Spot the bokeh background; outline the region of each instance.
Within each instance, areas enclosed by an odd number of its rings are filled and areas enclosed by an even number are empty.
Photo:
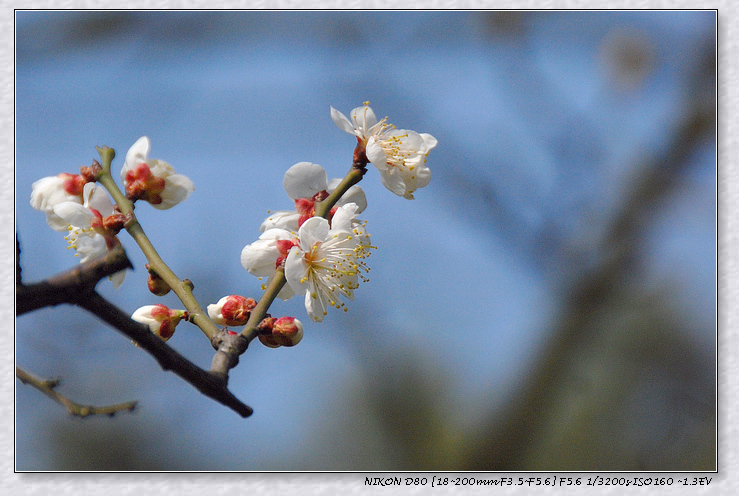
[[[370,281],[361,286],[347,313],[331,312],[322,324],[307,323],[305,339],[295,348],[269,349],[255,342],[231,374],[230,389],[256,411],[248,420],[205,397],[92,316],[71,307],[46,308],[16,320],[16,363],[38,376],[63,378],[59,391],[77,401],[100,405],[136,399],[141,405],[133,414],[79,420],[29,386],[16,385],[16,470],[710,470],[716,468],[716,256],[715,11],[298,12],[16,12],[16,223],[24,281],[37,281],[75,265],[77,260],[28,202],[34,180],[91,164],[97,144],[116,148],[118,169],[129,146],[142,134],[152,138],[152,157],[164,159],[197,184],[189,200],[166,212],[141,205],[136,214],[162,256],[179,276],[191,279],[203,307],[232,292],[257,297],[261,282],[244,271],[238,259],[243,246],[255,240],[267,211],[292,207],[280,184],[285,170],[299,160],[320,163],[332,178],[346,174],[355,142],[330,121],[329,105],[347,113],[365,101],[399,127],[433,134],[440,142],[429,158],[433,181],[410,202],[385,191],[372,165],[362,184],[370,203],[363,216],[378,248],[370,258]],[[99,291],[128,313],[157,300],[146,291],[145,258],[124,232],[121,237],[135,268],[116,292],[103,280]],[[208,367],[214,351],[198,329],[182,323],[170,344],[201,367]],[[274,303],[271,313],[307,319],[300,299]],[[174,294],[159,301],[177,308]]]

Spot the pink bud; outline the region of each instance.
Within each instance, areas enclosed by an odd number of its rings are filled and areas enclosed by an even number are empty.
[[[149,326],[150,330],[164,341],[166,341],[174,335],[175,328],[182,319],[187,317],[187,312],[183,310],[178,310],[170,309],[164,305],[160,304],[148,305],[140,308],[135,311],[131,318],[136,321]]]
[[[171,289],[169,285],[159,276],[155,273],[150,273],[147,282],[148,288],[150,292],[158,296],[163,296],[169,293]]]
[[[215,304],[208,305],[207,309],[209,316],[213,322],[219,325],[240,326],[246,324],[249,318],[251,310],[256,306],[256,302],[253,298],[248,298],[238,295],[232,295],[222,298]]]
[[[281,346],[291,347],[297,344],[302,340],[303,334],[303,327],[301,322],[297,319],[293,317],[282,317],[277,319],[273,322],[271,334],[261,334],[258,336],[260,341],[267,346],[274,348]]]

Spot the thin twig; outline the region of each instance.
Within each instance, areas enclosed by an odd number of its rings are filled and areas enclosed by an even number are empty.
[[[229,407],[243,417],[248,417],[254,412],[250,407],[239,400],[227,389],[227,385],[223,378],[200,368],[181,355],[151,332],[147,326],[134,321],[125,313],[94,291],[76,304],[100,318],[109,324],[115,329],[131,339],[153,356],[164,370],[170,370],[195,387],[203,394]]]
[[[91,405],[85,405],[75,402],[60,394],[55,389],[59,384],[59,379],[46,380],[36,377],[16,365],[16,377],[24,384],[30,385],[64,406],[72,415],[83,418],[93,415],[104,415],[113,416],[120,411],[133,411],[137,405],[137,401],[132,401],[100,407]]]

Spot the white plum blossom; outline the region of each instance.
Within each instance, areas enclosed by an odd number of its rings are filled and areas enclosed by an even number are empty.
[[[350,118],[348,118],[342,113],[330,106],[330,111],[331,117],[335,124],[342,130],[357,137],[358,141],[366,145],[367,142],[371,136],[381,133],[388,128],[392,128],[392,125],[387,124],[387,116],[380,121],[378,121],[373,110],[369,106],[369,102],[365,102],[362,107],[357,107],[350,112]]]
[[[106,254],[110,250],[120,244],[115,232],[105,222],[112,220],[122,225],[119,214],[117,214],[112,203],[104,189],[95,183],[86,183],[83,190],[83,204],[81,205],[73,201],[69,201],[56,204],[53,208],[55,214],[66,223],[69,233],[66,237],[70,248],[74,248],[82,263]],[[122,283],[125,277],[125,270],[113,274],[110,278],[116,289]]]
[[[32,190],[30,202],[31,206],[35,209],[45,212],[48,225],[53,229],[57,231],[63,231],[67,229],[68,223],[54,213],[54,206],[64,202],[73,202],[78,204],[82,204],[82,189],[84,182],[81,176],[65,173],[54,176],[45,177],[36,181],[32,185]]]
[[[287,282],[298,295],[305,295],[305,306],[308,314],[314,321],[321,322],[326,314],[328,306],[346,309],[345,304],[339,300],[340,295],[353,301],[353,292],[358,286],[359,278],[365,279],[361,273],[369,270],[363,260],[369,253],[369,246],[359,242],[359,238],[351,232],[351,211],[357,208],[352,204],[342,206],[334,217],[334,225],[330,227],[326,218],[314,217],[306,220],[299,229],[299,244],[291,248],[285,263],[285,275]]]
[[[357,137],[359,143],[364,147],[367,159],[380,171],[382,184],[392,192],[407,199],[413,199],[413,192],[429,184],[431,174],[426,162],[428,154],[437,144],[437,140],[429,134],[402,129],[397,129],[384,118],[378,121],[367,101],[363,106],[352,109],[349,119],[331,106],[331,118],[340,129]]]
[[[325,199],[334,191],[341,181],[339,177],[327,182],[327,175],[322,166],[308,162],[300,162],[287,169],[283,179],[283,186],[289,197],[295,204],[295,210],[274,212],[260,225],[260,231],[264,232],[272,228],[278,228],[290,231],[297,231],[303,222],[314,215],[316,203]],[[360,214],[367,206],[367,198],[361,187],[354,185],[347,190],[332,209],[331,215],[341,206],[350,203],[357,204]]]
[[[268,283],[274,275],[276,268],[283,264],[291,248],[298,243],[297,235],[284,229],[274,228],[263,232],[257,241],[245,246],[241,254],[241,265],[250,273],[258,277],[269,277]],[[284,285],[277,296],[285,301],[294,296],[294,292],[289,285]]]
[[[399,129],[393,129],[378,136],[372,136],[368,141],[366,149],[367,158],[380,172],[382,184],[393,193],[408,199],[414,199],[413,192],[428,185],[430,181],[431,173],[426,164],[428,154],[437,144],[437,140],[429,134]]]
[[[148,155],[151,147],[149,137],[143,136],[136,141],[127,152],[126,159],[121,171],[121,177],[124,184],[127,196],[134,201],[140,199],[147,201],[160,210],[168,209],[185,200],[195,188],[193,183],[187,176],[175,173],[174,169],[167,163],[158,159],[149,159]]]

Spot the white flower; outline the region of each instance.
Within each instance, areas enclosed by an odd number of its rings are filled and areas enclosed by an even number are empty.
[[[325,199],[334,191],[341,181],[340,177],[333,179],[329,182],[325,171],[320,165],[307,162],[300,162],[287,169],[283,179],[283,185],[290,199],[294,201],[296,209],[292,211],[278,211],[271,214],[260,226],[260,231],[264,232],[272,228],[278,228],[290,231],[296,231],[303,222],[314,215],[316,203]],[[333,210],[345,204],[352,203],[357,205],[360,213],[367,207],[367,198],[361,187],[354,185],[339,199]]]
[[[268,284],[273,276],[277,267],[283,264],[291,248],[298,243],[296,235],[283,229],[274,228],[266,231],[255,242],[245,246],[241,254],[241,265],[250,273],[259,277],[269,277]],[[294,297],[294,292],[289,285],[284,285],[277,296],[284,300]]]
[[[67,229],[67,222],[54,213],[54,206],[64,202],[74,202],[78,204],[82,204],[82,184],[84,181],[81,176],[71,174],[63,173],[56,176],[45,177],[33,183],[30,204],[35,209],[45,212],[48,225],[53,229],[59,231],[63,231]]]
[[[102,187],[98,187],[95,183],[86,183],[83,190],[83,204],[81,205],[73,201],[59,203],[53,207],[54,213],[66,223],[69,233],[64,239],[68,240],[69,248],[74,248],[80,257],[80,262],[83,263],[103,255],[120,243],[115,234],[105,227],[103,220],[115,214],[114,206]],[[122,283],[125,277],[125,270],[113,274],[110,278],[116,288]]]
[[[358,238],[350,232],[351,211],[357,207],[350,205],[343,206],[334,218],[336,222],[332,228],[326,219],[315,217],[306,220],[299,230],[299,245],[292,247],[285,262],[285,276],[288,283],[298,295],[305,295],[305,304],[307,312],[312,319],[319,322],[323,320],[328,306],[346,309],[344,303],[339,300],[340,294],[353,301],[353,292],[358,286],[358,278],[363,277],[360,273],[368,270],[363,260],[368,254],[368,245],[361,244]]]
[[[353,109],[350,113],[350,119],[340,112],[332,107],[330,107],[331,118],[340,129],[348,133],[356,136],[358,140],[366,144],[367,140],[372,136],[379,133],[392,126],[387,123],[387,117],[378,121],[373,111],[369,106],[369,102],[365,102],[363,106]]]
[[[382,184],[392,192],[407,199],[413,199],[413,192],[428,185],[430,181],[431,174],[430,169],[425,165],[429,151],[437,145],[437,140],[429,134],[424,133],[420,134],[409,130],[393,129],[379,135],[373,136],[368,140],[366,150],[367,159],[380,171]]]
[[[194,184],[187,176],[175,173],[174,169],[167,163],[161,160],[148,158],[151,145],[148,137],[144,136],[138,139],[127,152],[125,162],[121,171],[121,178],[124,183],[127,196],[133,200],[141,199],[150,203],[156,208],[161,210],[168,209],[185,200],[194,189]]]
[[[392,124],[387,124],[387,117],[379,121],[366,101],[363,107],[356,107],[350,114],[351,119],[346,118],[342,113],[331,107],[331,117],[338,127],[348,133],[355,135],[360,143],[364,145],[367,159],[380,171],[382,184],[392,192],[407,199],[413,199],[413,192],[429,184],[431,174],[426,164],[428,154],[437,144],[437,140],[430,134],[395,128]]]

